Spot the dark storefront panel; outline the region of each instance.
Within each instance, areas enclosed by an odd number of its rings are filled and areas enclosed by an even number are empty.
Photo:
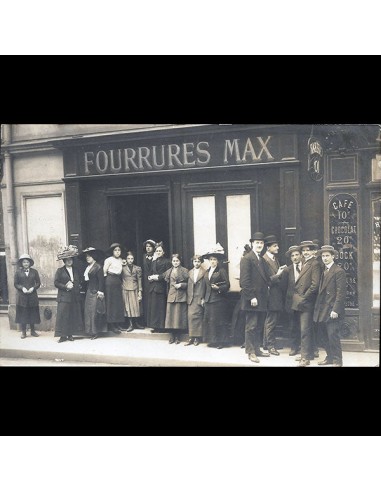
[[[371,182],[369,163],[373,153],[332,151],[325,154],[320,144],[324,139],[311,139],[308,126],[294,134],[291,127],[239,127],[224,129],[217,126],[211,131],[210,127],[205,129],[175,130],[159,134],[127,135],[114,140],[95,138],[86,144],[76,142],[64,150],[64,157],[69,239],[81,247],[90,245],[106,249],[112,241],[120,241],[127,247],[137,252],[137,262],[141,262],[142,242],[146,239],[163,240],[169,254],[176,251],[183,255],[185,267],[194,252],[212,241],[220,242],[228,253],[230,263],[226,264],[232,284],[229,300],[232,316],[239,297],[237,258],[254,230],[260,230],[266,235],[275,234],[280,241],[280,264],[286,263],[285,253],[290,245],[297,244],[302,240],[318,240],[320,244],[333,244],[339,252],[338,261],[347,273],[348,289],[346,319],[342,326],[343,348],[360,349],[375,347],[380,342],[375,324],[379,319],[379,305],[368,303],[375,296],[367,281],[374,273],[368,260],[376,249],[359,238],[371,237],[377,215],[377,205],[372,216],[368,213],[376,199],[377,183],[365,192],[361,185]],[[281,340],[288,337],[286,318],[282,317],[277,333]]]

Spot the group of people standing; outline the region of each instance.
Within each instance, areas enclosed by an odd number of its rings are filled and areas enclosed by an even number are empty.
[[[147,327],[153,332],[170,332],[169,344],[178,344],[182,335],[188,332],[189,338],[185,345],[197,345],[204,340],[210,347],[222,349],[227,343],[229,322],[225,295],[230,289],[229,277],[222,264],[228,260],[220,243],[205,253],[192,256],[193,269],[183,267],[179,253],[172,254],[170,259],[165,256],[163,243],[149,239],[143,243],[144,253],[142,267],[136,266],[133,251],[124,252],[121,244],[113,243],[106,254],[93,247],[87,247],[80,255],[77,246],[70,245],[61,248],[56,259],[65,263],[56,271],[54,284],[57,289],[57,314],[55,336],[59,337],[58,342],[74,341],[73,334],[81,332],[94,339],[109,331],[119,335],[123,329],[127,331]],[[246,246],[240,264],[241,297],[239,306],[245,317],[245,348],[250,361],[259,363],[258,357],[280,356],[275,345],[275,330],[280,312],[284,309],[290,315],[291,355],[299,355],[299,366],[306,367],[318,354],[319,343],[326,349],[327,357],[318,365],[342,366],[342,354],[338,324],[345,314],[346,277],[344,271],[334,263],[336,252],[332,246],[326,245],[319,249],[317,242],[305,241],[288,249],[286,256],[293,262],[288,266],[280,266],[277,257],[279,245],[275,235],[264,237],[263,233],[257,231]],[[22,255],[19,259],[19,268],[16,272],[14,284],[17,290],[16,320],[21,326],[22,338],[26,338],[26,325],[30,325],[32,336],[38,336],[34,325],[40,323],[37,290],[40,286],[40,278],[30,255]],[[73,263],[76,256],[88,265],[83,272]],[[86,285],[86,293],[83,310],[81,302],[81,289]],[[203,267],[204,259],[209,259],[209,269]]]
[[[291,356],[301,354],[296,358],[301,368],[310,365],[310,361],[319,357],[319,345],[325,348],[327,355],[318,365],[332,365],[340,368],[343,364],[339,330],[341,321],[345,315],[346,277],[344,270],[333,261],[338,254],[331,245],[324,245],[319,250],[318,241],[303,241],[298,245],[291,246],[285,254],[293,264],[280,266],[276,256],[279,250],[279,245],[275,236],[264,237],[263,233],[257,231],[250,240],[252,247],[246,251],[240,263],[241,310],[245,311],[245,348],[250,361],[259,363],[258,357],[268,357],[279,354],[275,347],[275,329],[280,312],[284,309],[289,315],[291,339]],[[262,254],[265,246],[266,252]]]

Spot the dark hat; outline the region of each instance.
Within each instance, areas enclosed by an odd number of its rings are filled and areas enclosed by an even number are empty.
[[[75,257],[78,256],[79,252],[78,251],[78,247],[74,245],[69,245],[67,246],[62,246],[59,250],[57,254],[57,261]]]
[[[82,260],[85,260],[87,255],[91,256],[96,261],[100,261],[105,258],[103,257],[105,256],[103,251],[90,246],[84,250],[83,250],[81,254],[79,254],[78,258]]]
[[[336,256],[340,255],[339,254],[338,251],[335,250],[333,246],[329,245],[323,245],[320,250],[318,250],[317,254],[320,255],[324,252],[328,252]]]
[[[113,251],[116,247],[119,247],[122,251],[122,255],[123,253],[123,248],[121,244],[119,243],[115,243],[111,244],[107,251],[107,253],[110,257],[111,255],[112,257]]]
[[[266,237],[265,236],[264,241],[265,245],[268,246],[275,243],[278,243],[278,241],[275,235],[270,235]]]
[[[250,242],[252,242],[256,240],[264,241],[265,238],[263,233],[259,232],[256,232],[252,235],[252,239],[251,237]]]
[[[147,240],[143,242],[143,247],[145,248],[147,244],[151,244],[153,247],[154,249],[156,246],[156,242],[154,240],[150,239]]]
[[[316,245],[313,241],[302,241],[300,244],[300,248],[307,247],[307,246],[312,249],[318,249],[317,243]]]
[[[301,252],[301,247],[298,245],[293,245],[289,247],[289,248],[285,254],[288,257],[290,257],[293,252],[296,251]]]
[[[28,260],[30,262],[30,266],[32,266],[34,265],[34,261],[31,257],[31,256],[27,254],[24,254],[20,256],[17,262],[19,266],[22,266],[22,261],[24,260]]]

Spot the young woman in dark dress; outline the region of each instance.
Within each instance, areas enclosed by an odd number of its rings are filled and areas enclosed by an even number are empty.
[[[124,262],[121,257],[122,253],[122,246],[118,243],[113,243],[110,247],[108,253],[109,256],[105,260],[103,268],[105,279],[105,290],[106,310],[107,322],[110,330],[117,334],[121,334],[120,327],[124,322],[124,304],[122,290],[122,270]]]
[[[204,316],[205,328],[205,339],[209,347],[220,349],[224,348],[227,341],[228,329],[228,321],[226,308],[227,306],[225,294],[230,289],[230,284],[227,272],[220,265],[225,258],[224,250],[218,243],[213,250],[202,256],[210,261],[210,267],[204,276],[206,285],[205,296],[205,312]]]
[[[59,343],[67,341],[74,341],[73,333],[83,330],[83,323],[80,300],[80,274],[78,269],[73,264],[74,257],[78,256],[78,248],[72,245],[61,247],[56,259],[64,261],[64,266],[57,269],[55,276],[54,285],[58,289],[57,300],[57,314],[55,330],[55,336],[60,337],[58,341]]]
[[[22,339],[26,338],[26,334],[27,324],[30,324],[31,336],[37,337],[39,336],[35,329],[34,325],[40,323],[39,304],[37,290],[40,286],[40,279],[37,270],[31,267],[34,265],[34,261],[28,254],[20,255],[18,262],[19,267],[15,273],[14,280],[14,285],[17,290],[16,305],[16,317],[15,321],[20,324],[21,330],[21,337]]]
[[[105,303],[104,299],[105,283],[103,269],[100,263],[104,256],[103,251],[90,247],[83,251],[79,258],[86,261],[88,266],[84,272],[84,283],[86,286],[86,294],[84,308],[84,317],[85,333],[90,336],[92,340],[98,338],[101,333],[107,333],[107,326],[105,314]],[[101,304],[101,309],[98,308]]]

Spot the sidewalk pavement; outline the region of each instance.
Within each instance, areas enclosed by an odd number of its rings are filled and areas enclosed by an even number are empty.
[[[178,345],[168,345],[168,335],[164,334],[152,335],[149,329],[142,330],[116,335],[112,333],[95,340],[87,338],[76,338],[75,342],[67,342],[58,344],[53,332],[42,332],[37,330],[40,335],[38,338],[29,336],[31,331],[27,330],[27,339],[21,339],[18,331],[9,329],[9,323],[6,315],[1,315],[0,320],[0,358],[12,358],[35,359],[98,363],[120,364],[131,366],[184,366],[205,367],[209,366],[284,367],[298,367],[295,358],[288,355],[289,348],[279,350],[281,356],[272,356],[268,358],[260,358],[260,363],[256,364],[249,361],[244,349],[234,346],[219,350],[207,347],[205,343],[198,346],[184,346],[184,342]],[[343,366],[362,367],[376,367],[379,363],[379,352],[343,352]],[[318,367],[315,359],[309,367]],[[320,361],[325,357],[325,353],[322,349]],[[320,371],[326,367],[319,367]]]

